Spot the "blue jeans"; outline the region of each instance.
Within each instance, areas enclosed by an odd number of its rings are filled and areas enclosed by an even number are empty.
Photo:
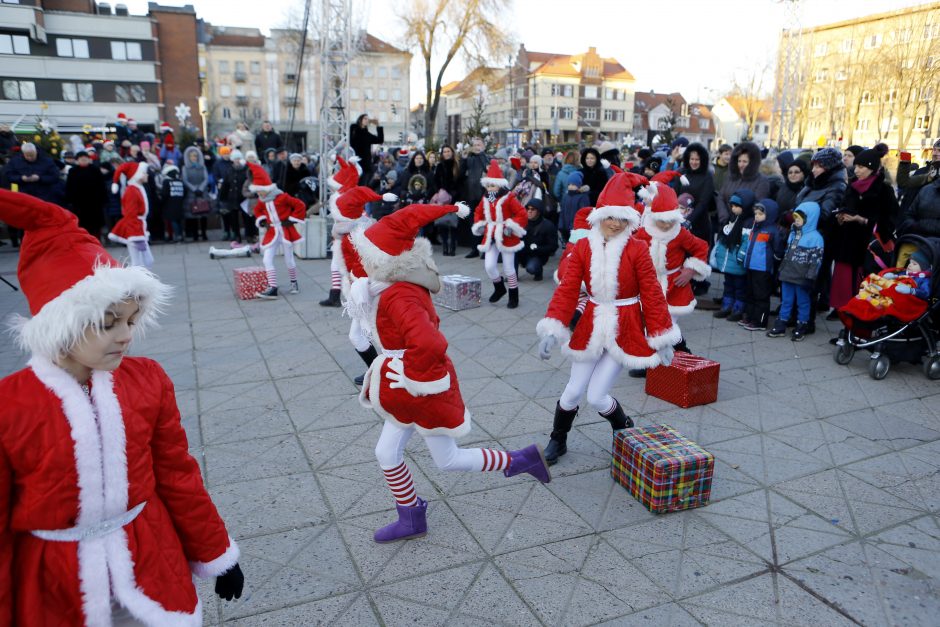
[[[797,311],[797,322],[806,324],[810,321],[811,307],[811,295],[810,290],[806,288],[793,283],[785,282],[781,282],[782,295],[782,299],[780,311],[780,320],[790,322],[789,317],[793,310],[794,300],[796,301]]]
[[[726,273],[724,276],[724,284],[722,302],[722,309],[726,310],[730,310],[734,313],[742,313],[746,306],[747,284],[747,280],[746,275],[735,275]]]

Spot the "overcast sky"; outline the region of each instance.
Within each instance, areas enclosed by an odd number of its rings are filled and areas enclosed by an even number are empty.
[[[779,33],[785,22],[784,0],[667,0],[663,2],[628,0],[516,0],[514,11],[506,13],[506,22],[518,40],[534,51],[577,54],[594,45],[602,56],[615,58],[637,78],[636,90],[679,91],[688,99],[712,102],[729,89],[736,74],[744,79],[756,67],[773,67]],[[160,0],[162,5],[194,5],[199,16],[217,25],[258,27],[264,30],[282,25],[290,7],[303,7],[303,0]],[[802,0],[803,26],[811,26],[924,3],[924,0]],[[371,33],[393,44],[400,44],[401,27],[391,8],[403,0],[353,0],[354,14],[367,17],[367,28]],[[424,72],[422,62],[416,58],[412,68],[412,106],[424,100]],[[134,15],[147,13],[147,0],[122,0]],[[461,79],[467,71],[460,63],[451,66],[444,81]]]

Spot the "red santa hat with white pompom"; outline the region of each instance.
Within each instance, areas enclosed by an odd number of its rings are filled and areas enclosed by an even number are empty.
[[[148,164],[145,162],[126,162],[117,167],[114,173],[111,187],[112,193],[117,194],[120,189],[122,177],[127,185],[140,181],[146,174],[148,170]]]
[[[640,212],[634,207],[637,203],[633,188],[646,183],[646,178],[635,173],[617,173],[610,178],[598,198],[597,205],[589,214],[587,220],[594,228],[607,218],[615,218],[626,221],[630,224],[631,228],[638,228],[640,221]]]
[[[490,185],[495,185],[499,187],[508,187],[509,185],[508,181],[500,168],[497,160],[492,159],[488,167],[485,177],[482,177],[480,181],[482,186],[486,187]]]

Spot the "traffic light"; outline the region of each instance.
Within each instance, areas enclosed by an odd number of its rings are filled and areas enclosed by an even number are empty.
[[[397,108],[395,104],[393,102],[391,105],[391,111],[393,115],[397,115]]]
[[[404,143],[404,140],[403,131],[399,131],[398,138],[398,142],[400,145]]]

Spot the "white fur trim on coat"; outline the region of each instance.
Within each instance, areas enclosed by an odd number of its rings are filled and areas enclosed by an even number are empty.
[[[117,268],[102,264],[95,268],[94,273],[77,282],[54,299],[46,303],[36,315],[29,319],[19,316],[15,317],[12,324],[17,343],[23,350],[52,360],[67,352],[82,338],[85,331],[89,326],[101,327],[108,307],[129,298],[137,298],[140,308],[134,331],[139,334],[156,324],[156,320],[168,303],[172,288],[162,282],[149,270],[136,266]]]
[[[644,218],[649,220],[648,224],[655,221],[670,222],[675,222],[680,223],[684,220],[682,213],[679,209],[674,209],[667,211],[646,211],[644,214]]]
[[[708,278],[712,271],[711,265],[695,257],[687,257],[683,264],[684,267],[692,269],[695,273],[693,278],[698,281],[702,281]]]
[[[249,185],[249,191],[256,193],[260,196],[259,197],[265,194],[269,194],[277,190],[277,185],[272,183],[268,185]]]
[[[515,221],[511,219],[506,219],[504,222],[504,226],[510,230],[514,234],[519,237],[524,237],[526,233],[526,229],[525,229]]]
[[[390,255],[375,245],[365,234],[366,228],[360,227],[353,230],[350,235],[354,246],[359,254],[365,269],[369,277],[381,281],[393,282],[406,279],[409,274],[424,271],[429,267],[436,270],[431,244],[426,238],[417,237],[411,249],[396,256]]]
[[[542,338],[550,336],[555,338],[561,344],[567,343],[571,336],[571,331],[565,324],[558,320],[550,317],[546,317],[537,322],[536,331],[538,337]]]
[[[693,298],[693,299],[689,304],[685,305],[668,305],[669,312],[673,317],[677,316],[686,315],[692,312],[695,308],[697,304],[697,300]]]
[[[638,227],[640,223],[640,215],[633,207],[625,206],[611,206],[597,207],[589,213],[587,220],[592,226],[596,226],[605,219],[609,217],[620,219],[628,222],[632,228]]]
[[[486,187],[489,185],[495,185],[500,187],[504,187],[508,188],[509,186],[508,180],[505,178],[497,178],[483,177],[480,181],[482,186]]]
[[[474,236],[478,236],[482,235],[487,224],[485,220],[478,222],[474,223],[471,228],[471,231]]]
[[[91,401],[73,377],[44,357],[34,355],[29,364],[37,378],[62,401],[63,412],[69,423],[74,444],[75,462],[79,490],[78,525],[89,525],[126,512],[128,508],[128,488],[126,442],[122,412],[114,392],[112,373],[93,371]],[[106,536],[79,541],[77,549],[79,586],[82,593],[82,610],[88,625],[110,625],[112,589],[117,600],[136,618],[146,624],[191,627],[202,626],[202,606],[199,600],[192,614],[166,610],[137,586],[126,529],[121,529]]]
[[[191,571],[197,576],[203,578],[217,577],[225,573],[238,563],[240,554],[240,550],[234,539],[229,536],[229,546],[220,556],[208,562],[190,562]]]
[[[647,342],[650,348],[657,351],[670,346],[673,346],[681,341],[682,337],[680,328],[674,324],[671,328],[663,333],[653,336],[647,336]]]
[[[400,199],[399,198],[398,196],[392,193],[384,193],[382,196],[382,200],[386,202],[396,202]]]

